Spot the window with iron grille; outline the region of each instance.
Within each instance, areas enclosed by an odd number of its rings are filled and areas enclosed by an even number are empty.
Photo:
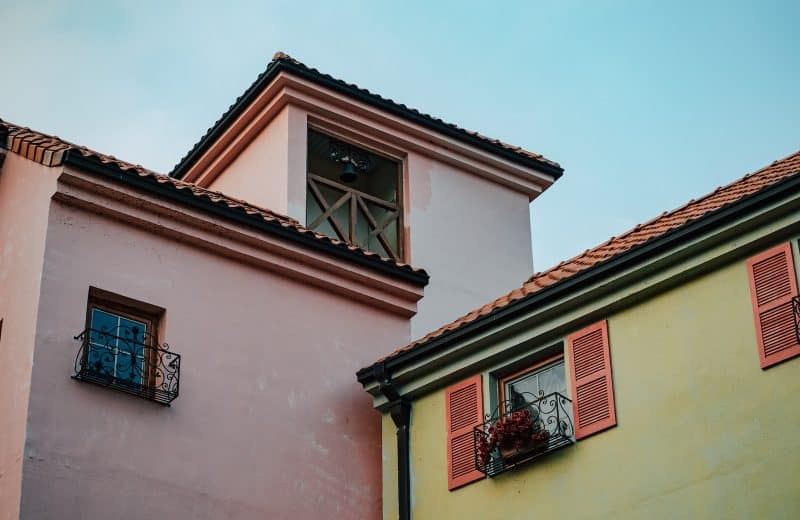
[[[74,338],[81,342],[75,362],[75,379],[96,384],[165,404],[169,404],[178,396],[180,364],[180,355],[170,351],[168,345],[158,343],[158,326],[163,309],[117,296],[109,298],[110,293],[103,293],[107,298],[97,297],[100,291],[92,290],[87,308],[86,329]]]

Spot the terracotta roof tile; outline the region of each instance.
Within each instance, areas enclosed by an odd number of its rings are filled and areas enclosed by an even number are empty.
[[[195,196],[205,198],[217,204],[223,204],[230,208],[241,208],[249,214],[259,216],[265,221],[275,223],[294,231],[354,252],[363,256],[375,259],[403,270],[425,275],[425,270],[416,269],[406,263],[398,262],[306,228],[293,218],[251,204],[243,200],[231,197],[221,192],[206,189],[145,168],[140,165],[120,160],[111,155],[100,153],[83,146],[79,146],[55,136],[44,134],[0,119],[0,136],[5,136],[5,142],[0,142],[0,147],[45,165],[53,167],[61,165],[67,152],[93,158],[104,164],[112,164],[121,170],[138,176],[151,178],[161,184],[167,184],[179,190],[190,190]]]
[[[471,312],[378,360],[379,363],[421,346],[434,339],[474,321],[479,317],[504,307],[541,289],[548,287],[653,239],[753,194],[784,179],[800,174],[800,150],[783,159],[779,160],[728,185],[716,188],[713,192],[697,200],[692,200],[673,211],[665,212],[651,220],[639,225],[624,233],[557,265],[547,271],[536,273],[521,287]]]

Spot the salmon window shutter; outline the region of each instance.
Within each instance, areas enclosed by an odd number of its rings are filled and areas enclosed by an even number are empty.
[[[616,419],[607,322],[604,320],[570,335],[567,339],[570,360],[575,430],[576,439],[580,439],[616,425]]]
[[[473,428],[482,423],[483,406],[482,401],[482,385],[481,374],[447,388],[446,393],[447,464],[448,468],[448,486],[451,490],[485,477],[482,473],[476,469]]]
[[[766,368],[800,354],[800,348],[795,330],[792,304],[792,300],[798,293],[795,271],[790,243],[786,243],[748,259],[747,265],[760,361],[760,367]]]

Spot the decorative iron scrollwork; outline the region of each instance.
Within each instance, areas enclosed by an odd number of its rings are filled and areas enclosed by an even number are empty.
[[[179,395],[180,355],[170,351],[168,344],[158,345],[152,335],[144,334],[134,327],[119,327],[112,331],[92,329],[86,329],[74,338],[82,342],[75,360],[73,379],[79,380],[104,386],[166,405],[170,404]]]
[[[574,426],[571,413],[572,407],[571,400],[559,393],[540,395],[523,393],[515,395],[514,401],[505,401],[491,414],[486,415],[486,421],[474,428],[475,467],[488,476],[492,477],[574,443]]]

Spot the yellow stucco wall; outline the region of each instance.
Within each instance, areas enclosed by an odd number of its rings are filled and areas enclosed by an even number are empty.
[[[608,317],[618,425],[516,470],[450,492],[447,488],[444,390],[415,400],[412,415],[413,518],[417,519],[638,518],[800,518],[800,359],[791,360],[762,372],[759,365],[745,264],[742,260]],[[384,518],[397,518],[395,442],[392,420],[384,416]]]

